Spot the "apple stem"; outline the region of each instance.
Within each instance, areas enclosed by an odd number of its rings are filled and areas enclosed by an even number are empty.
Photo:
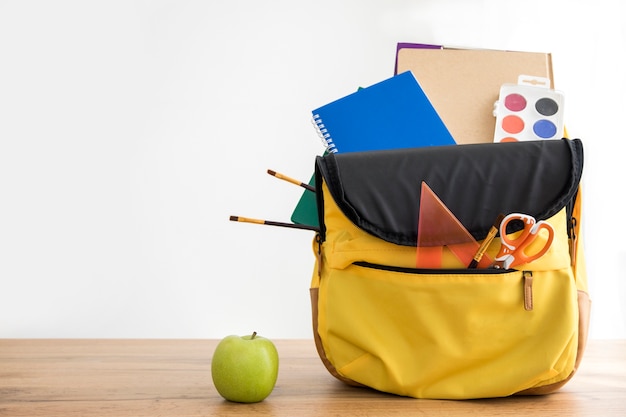
[[[253,339],[256,337],[257,333],[258,332],[254,331],[253,334],[252,334],[250,339],[252,340]]]

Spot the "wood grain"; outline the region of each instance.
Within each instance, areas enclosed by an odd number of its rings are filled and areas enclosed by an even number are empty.
[[[559,392],[547,396],[463,401],[419,400],[385,394],[366,389],[346,386],[329,375],[317,356],[312,340],[275,340],[281,360],[279,377],[275,390],[265,401],[255,404],[239,404],[227,402],[220,397],[213,386],[210,374],[210,360],[217,340],[34,340],[8,339],[0,341],[0,416],[20,417],[57,416],[117,416],[258,416],[416,416],[431,415],[454,416],[526,416],[533,415],[570,416],[626,416],[626,341],[590,341],[579,373]]]

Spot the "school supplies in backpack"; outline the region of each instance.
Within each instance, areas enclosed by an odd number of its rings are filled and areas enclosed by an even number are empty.
[[[498,397],[520,394],[546,394],[560,388],[573,376],[581,360],[587,336],[589,301],[581,235],[581,179],[583,164],[583,149],[580,139],[477,144],[334,154],[316,158],[315,178],[320,230],[312,244],[316,260],[310,288],[314,336],[319,355],[330,373],[346,383],[400,395],[421,398],[460,399]],[[444,247],[439,269],[415,268],[422,182],[427,184],[479,244],[488,236],[500,214],[521,213],[548,225],[553,232],[540,231],[528,251],[541,250],[550,239],[547,250],[531,262],[470,268]],[[523,235],[524,221],[508,221],[486,249],[490,258],[497,260],[501,246]],[[455,243],[443,241],[431,244],[444,246]]]

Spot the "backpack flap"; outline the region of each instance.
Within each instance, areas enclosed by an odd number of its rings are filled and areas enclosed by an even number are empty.
[[[330,154],[316,159],[316,184],[325,183],[333,199],[344,215],[359,228],[387,242],[405,246],[416,246],[417,241],[422,181],[426,183],[473,236],[477,240],[484,239],[497,216],[501,213],[518,212],[528,214],[539,220],[548,219],[565,207],[571,210],[581,178],[583,165],[583,148],[580,139],[555,140],[478,144],[413,148],[409,149]],[[317,192],[322,241],[325,237],[323,193]]]

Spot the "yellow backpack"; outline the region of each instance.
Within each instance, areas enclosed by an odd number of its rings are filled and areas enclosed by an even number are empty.
[[[581,140],[562,140],[462,145],[337,154],[317,157],[315,170],[320,230],[312,244],[316,259],[310,290],[315,341],[320,357],[330,373],[346,383],[415,398],[462,399],[510,396],[516,394],[545,394],[557,390],[573,376],[581,360],[586,340],[590,305],[581,235],[581,189],[583,152]],[[554,228],[554,238],[547,253],[532,262],[509,268],[467,268],[445,247],[440,269],[425,269],[416,267],[416,260],[421,187],[424,181],[479,243],[485,239],[499,213],[521,212],[547,222]],[[488,257],[495,258],[503,240],[497,236],[487,250]],[[505,234],[519,232],[514,227]]]

